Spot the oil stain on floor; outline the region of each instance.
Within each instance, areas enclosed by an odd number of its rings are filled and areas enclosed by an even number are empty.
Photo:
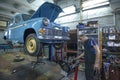
[[[6,53],[4,54],[0,54],[0,80],[58,80],[63,76],[60,73],[61,70],[59,65],[53,62],[51,62],[47,60],[43,60],[45,64],[42,63],[38,64],[34,67],[33,68],[33,64],[30,63],[34,60],[35,60],[35,58],[28,55],[24,55],[23,53]],[[13,61],[15,57],[15,55],[19,55],[18,54],[24,57],[26,59],[23,61],[19,62],[15,62]]]

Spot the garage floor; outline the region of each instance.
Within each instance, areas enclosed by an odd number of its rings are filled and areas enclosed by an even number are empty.
[[[0,80],[62,80],[60,79],[64,76],[61,73],[61,69],[59,65],[53,62],[49,62],[51,61],[41,59],[41,61],[45,62],[43,63],[41,63],[37,65],[34,68],[33,65],[31,62],[36,60],[36,58],[34,57],[32,57],[28,55],[24,55],[23,53],[18,52],[14,53],[16,52],[12,53],[14,52],[10,53],[12,52],[3,52],[5,53],[0,53]],[[16,55],[19,55],[25,58],[25,60],[18,62],[14,62],[14,60],[16,57]],[[85,72],[80,72],[79,70],[78,79],[79,80],[85,80],[84,73]]]

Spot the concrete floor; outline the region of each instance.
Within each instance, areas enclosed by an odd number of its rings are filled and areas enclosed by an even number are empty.
[[[61,74],[61,70],[60,66],[57,63],[53,62],[49,62],[51,61],[40,59],[46,64],[41,63],[37,65],[34,68],[32,63],[31,65],[31,62],[37,59],[34,57],[29,56],[19,52],[14,53],[10,53],[6,52],[8,53],[3,52],[5,53],[0,53],[0,80],[62,80],[63,75]],[[12,61],[16,58],[16,55],[19,55],[25,58],[25,60],[20,62],[16,62]],[[83,71],[79,71],[78,76],[78,80],[85,80],[85,76]],[[74,74],[71,74],[72,76],[72,78]],[[69,79],[64,79],[67,80],[71,80]],[[73,78],[71,79],[75,80]]]
[[[85,75],[84,71],[80,71],[78,72],[78,76],[77,80],[87,80],[85,79]],[[62,79],[60,80],[74,80],[74,74],[75,73],[71,74],[67,77],[65,77]]]
[[[79,71],[78,74],[78,80],[86,80],[85,77],[85,72],[81,71]]]

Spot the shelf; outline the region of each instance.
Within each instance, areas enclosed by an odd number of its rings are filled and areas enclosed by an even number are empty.
[[[106,51],[103,50],[102,53],[105,54],[109,55],[113,55],[119,58],[120,58],[120,32],[118,32],[116,28],[112,26],[112,30],[111,27],[103,28],[102,26],[102,41],[103,39],[102,44],[102,49],[104,49],[104,48],[108,50]],[[107,33],[106,34],[106,32],[107,32]]]
[[[114,48],[112,47],[116,48],[120,48],[120,46],[113,46],[103,45],[104,47],[109,48]]]
[[[120,34],[120,33],[116,33],[118,32],[114,33],[102,33],[105,34]]]
[[[108,52],[102,52],[105,53],[112,54],[116,54],[120,55],[120,52],[110,52],[106,51]]]
[[[96,35],[97,37],[98,33],[93,33],[91,34],[84,34],[87,35],[92,35],[90,36],[95,35]]]
[[[81,30],[92,29],[98,29],[98,27],[85,27],[83,28],[77,28]]]
[[[70,50],[66,50],[67,53],[78,53],[78,51]]]
[[[85,49],[82,49],[82,45],[84,44],[81,43],[79,38],[81,34],[84,34],[90,38],[94,38],[98,43],[99,41],[99,27],[85,27],[83,28],[77,28],[77,35],[78,39],[77,37],[78,47],[78,53],[80,53]]]
[[[81,33],[89,36],[93,36],[91,35],[95,36],[93,35],[98,36],[98,33]],[[81,34],[78,34],[79,37]]]
[[[120,39],[114,39],[116,40],[112,39],[114,40],[110,39],[106,39],[104,40],[111,41],[120,41]]]

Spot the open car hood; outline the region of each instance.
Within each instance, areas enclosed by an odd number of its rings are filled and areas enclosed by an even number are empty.
[[[41,17],[45,17],[49,19],[51,21],[49,22],[54,22],[55,18],[56,19],[60,12],[62,12],[62,10],[59,6],[52,3],[46,2],[44,3],[40,6],[36,12],[34,12],[34,13],[31,18],[31,19]]]

